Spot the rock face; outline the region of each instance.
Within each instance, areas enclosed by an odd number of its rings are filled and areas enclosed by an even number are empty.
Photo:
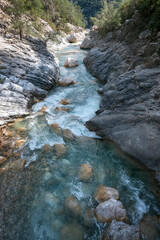
[[[74,67],[78,66],[78,61],[76,59],[72,58],[67,58],[64,64],[65,67],[69,67],[70,69],[70,67]]]
[[[160,99],[159,95],[160,87],[160,55],[158,55],[158,34],[154,41],[149,37],[149,31],[142,32],[142,30],[145,27],[143,22],[136,12],[135,15],[123,25],[121,29],[114,33],[108,33],[105,39],[100,41],[95,37],[92,38],[92,43],[95,47],[90,51],[84,60],[85,64],[93,75],[99,79],[105,85],[98,90],[102,95],[102,99],[99,110],[95,118],[87,122],[88,128],[103,137],[111,140],[118,144],[125,152],[134,157],[153,170],[160,171],[160,147],[159,149],[160,141]]]
[[[94,197],[97,202],[103,202],[108,200],[112,198],[116,199],[117,201],[120,198],[118,190],[116,190],[116,189],[104,186],[99,186],[98,189],[97,189],[95,194]]]
[[[111,199],[109,200],[104,202],[100,204],[96,207],[96,216],[98,221],[104,223],[108,223],[113,221],[111,220],[121,221],[125,221],[127,220],[127,216],[126,211],[123,206],[121,202],[117,200],[113,199]]]
[[[140,234],[139,227],[137,226],[129,226],[129,225],[122,222],[112,221],[112,222],[108,227],[104,233],[102,237],[102,240],[121,240],[119,239],[128,240],[140,240]]]
[[[49,52],[46,47],[45,42],[39,39],[29,37],[28,39],[24,39],[23,42],[12,38],[13,39],[3,38],[1,35],[0,40],[0,124],[2,124],[6,121],[14,118],[29,114],[29,109],[37,98],[42,100],[47,94],[47,90],[48,90],[55,85],[59,77],[59,69],[57,61],[54,55]]]

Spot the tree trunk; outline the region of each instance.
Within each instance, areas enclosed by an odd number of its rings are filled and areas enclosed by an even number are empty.
[[[20,38],[21,42],[23,38],[23,29],[21,27],[19,31]]]

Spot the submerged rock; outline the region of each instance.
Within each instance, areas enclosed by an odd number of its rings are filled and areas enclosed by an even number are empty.
[[[91,208],[90,208],[86,210],[84,214],[84,224],[89,227],[91,227],[95,222],[95,210]]]
[[[62,86],[67,86],[75,84],[77,82],[71,77],[65,77],[67,78],[60,79],[58,82],[59,85]]]
[[[120,197],[118,190],[116,190],[116,189],[104,186],[100,185],[102,186],[97,187],[99,188],[97,189],[95,194],[94,197],[97,202],[103,202],[108,200],[112,198],[118,200]]]
[[[51,127],[56,134],[61,136],[63,131],[61,127],[60,128],[59,124],[55,123],[50,125],[52,126]]]
[[[78,61],[76,59],[72,58],[67,58],[64,64],[65,67],[74,67],[78,66]]]
[[[72,216],[76,217],[80,217],[81,215],[82,209],[80,204],[77,198],[73,196],[69,196],[69,198],[68,196],[65,202],[65,209],[66,213]]]
[[[143,238],[147,240],[154,239],[158,239],[160,235],[160,217],[156,216],[144,216],[142,220],[141,219],[139,226],[140,224],[140,230]]]
[[[60,237],[62,237],[59,239],[66,240],[80,240],[84,239],[84,230],[80,225],[76,224],[65,224],[67,225],[63,225],[61,231]]]
[[[54,145],[56,152],[57,157],[60,157],[58,158],[63,157],[66,155],[66,146],[63,144],[54,144]]]
[[[78,172],[78,177],[80,181],[86,181],[90,180],[93,175],[93,171],[92,167],[87,164],[84,164],[80,166]]]
[[[73,141],[75,138],[75,136],[70,129],[64,129],[63,132],[63,137],[64,141],[67,141],[65,142],[69,141]]]
[[[111,225],[110,223],[109,225],[105,231],[102,237],[102,240],[140,240],[140,231],[138,226],[131,226],[122,222],[112,221]]]
[[[42,153],[46,153],[53,152],[53,147],[48,144],[45,144],[42,148]]]
[[[121,202],[117,200],[113,199],[108,200],[100,204],[96,207],[96,217],[99,222],[106,223],[112,222],[112,220],[121,221],[126,221],[127,219],[127,215],[126,211],[123,206]]]
[[[62,111],[69,112],[69,108],[67,107],[56,107],[56,111]]]
[[[26,163],[26,160],[24,159],[19,159],[17,160],[16,160],[10,163],[7,167],[7,169],[15,171],[22,171],[23,170]]]

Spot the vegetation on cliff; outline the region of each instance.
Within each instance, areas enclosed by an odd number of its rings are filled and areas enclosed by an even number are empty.
[[[114,1],[109,2],[105,1],[104,0],[103,7],[99,13],[97,13],[95,17],[91,18],[93,24],[97,26],[101,34],[105,35],[110,31],[116,30],[123,24],[125,20],[131,18],[135,11],[136,10],[138,10],[143,18],[142,21],[145,21],[147,27],[148,26],[152,31],[156,31],[160,30],[160,0],[124,0],[120,2]]]
[[[50,26],[54,29],[67,31],[68,30],[66,26],[65,27],[65,23],[69,22],[70,23],[77,26],[84,27],[85,25],[85,19],[83,15],[80,7],[76,5],[71,1],[67,0],[9,0],[10,4],[10,6],[6,9],[9,14],[12,15],[13,19],[13,28],[16,29],[20,30],[20,34],[21,38],[23,27],[29,24],[28,23],[30,19],[34,22],[35,26],[33,27],[39,28],[40,26],[38,23],[38,18],[41,18],[48,22]]]

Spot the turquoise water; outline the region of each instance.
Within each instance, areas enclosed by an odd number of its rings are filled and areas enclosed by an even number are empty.
[[[155,193],[155,189],[149,173],[137,163],[133,161],[121,153],[111,144],[101,139],[94,133],[88,131],[84,124],[88,120],[95,116],[95,112],[99,109],[100,97],[96,90],[101,86],[96,79],[92,77],[83,64],[83,59],[85,56],[86,52],[79,49],[78,45],[73,45],[57,53],[60,63],[61,77],[71,76],[76,80],[76,84],[66,87],[55,87],[43,101],[34,105],[33,110],[34,114],[26,118],[19,123],[15,124],[15,128],[22,126],[27,128],[25,147],[21,151],[21,156],[27,160],[26,166],[24,172],[13,175],[12,173],[0,177],[1,182],[5,189],[7,184],[8,193],[5,197],[4,203],[6,227],[3,233],[3,239],[26,240],[92,240],[100,239],[103,231],[106,225],[98,223],[94,217],[89,227],[84,220],[85,212],[89,209],[94,209],[97,205],[93,197],[96,190],[99,185],[104,185],[118,189],[120,193],[120,198],[127,211],[130,224],[137,224],[146,214],[151,216],[160,214],[160,208]],[[68,196],[75,196],[78,200],[81,207],[81,214],[75,217],[66,211],[65,205],[65,201]],[[52,146],[56,143],[61,143],[66,145],[66,155],[59,159],[54,152],[48,153],[42,152],[42,148],[46,143]],[[52,123],[58,123],[62,129],[69,129],[77,136],[75,141],[65,141],[62,135],[57,135],[51,127]],[[78,177],[78,169],[83,164],[87,164],[91,166],[93,170],[93,177],[87,182],[80,181]],[[75,68],[69,69],[63,67],[64,62],[67,57],[75,57],[79,62],[79,66]],[[60,111],[58,113],[55,108],[62,105],[58,102],[65,98],[70,98],[71,104],[65,106],[69,108],[69,112]],[[40,116],[38,111],[44,106],[46,106],[46,112]],[[154,240],[160,239],[157,233]]]

